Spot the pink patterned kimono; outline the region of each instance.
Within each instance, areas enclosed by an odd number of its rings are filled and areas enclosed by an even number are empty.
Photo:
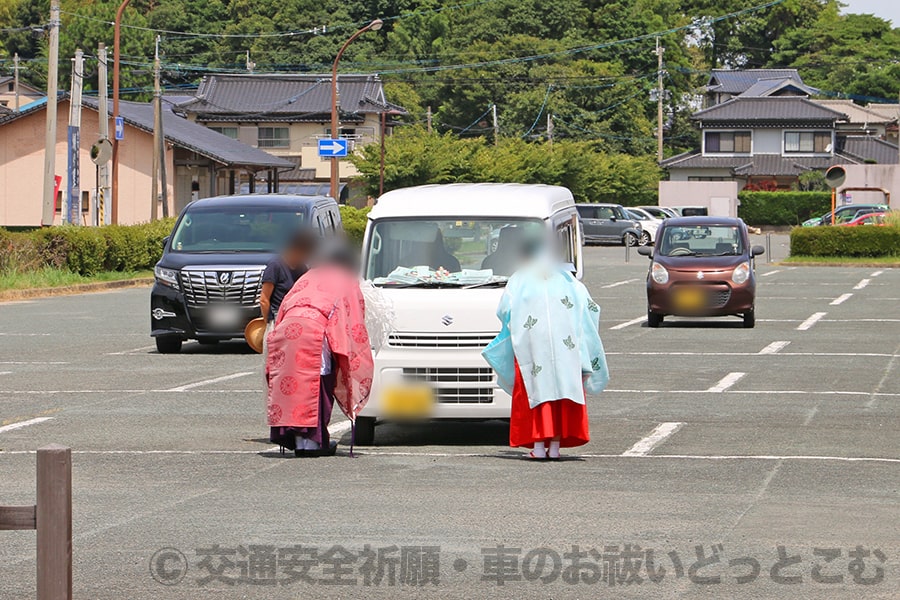
[[[324,265],[310,270],[298,280],[282,302],[274,327],[267,340],[268,348],[266,375],[268,383],[268,421],[270,426],[315,432],[327,440],[327,421],[330,416],[330,399],[334,399],[348,418],[353,421],[368,399],[374,367],[368,333],[365,324],[365,302],[355,275],[338,266]],[[331,352],[332,376],[323,376],[323,348],[325,339]],[[323,400],[329,401],[326,407],[323,414]]]

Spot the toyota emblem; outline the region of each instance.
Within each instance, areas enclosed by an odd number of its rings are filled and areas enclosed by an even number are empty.
[[[223,285],[230,284],[232,276],[230,272],[220,272],[218,275],[218,282]]]

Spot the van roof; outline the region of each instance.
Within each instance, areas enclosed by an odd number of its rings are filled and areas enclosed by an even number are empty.
[[[427,217],[486,217],[513,216],[544,219],[569,206],[575,206],[571,192],[565,187],[540,184],[496,183],[456,183],[454,184],[426,185],[401,189],[389,192],[381,196],[369,215],[370,219],[422,216]]]
[[[286,194],[252,194],[220,196],[204,198],[191,202],[188,206],[192,208],[235,207],[259,206],[274,207],[306,207],[319,205],[325,203],[335,203],[329,196],[305,196]]]

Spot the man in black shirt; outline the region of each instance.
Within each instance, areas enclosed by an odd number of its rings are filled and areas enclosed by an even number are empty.
[[[262,287],[260,299],[260,306],[264,317],[269,325],[273,323],[280,307],[282,301],[294,284],[307,270],[307,261],[315,249],[316,237],[312,232],[303,231],[295,234],[280,255],[272,259],[267,265],[262,277]]]

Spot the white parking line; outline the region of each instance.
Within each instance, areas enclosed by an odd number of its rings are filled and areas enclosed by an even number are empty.
[[[869,284],[871,280],[867,278],[860,280],[860,282],[852,289],[856,290],[860,290],[864,288]]]
[[[0,433],[2,433],[19,429],[32,425],[37,424],[48,421],[53,419],[53,417],[39,417],[15,423],[0,427]]]
[[[778,273],[783,271],[780,269],[774,269],[776,270],[769,271],[761,274],[761,277],[765,277]]]
[[[747,374],[743,372],[731,372],[724,377],[716,384],[705,391],[712,393],[718,393],[727,391],[731,387]]]
[[[648,435],[636,443],[628,450],[623,453],[622,456],[646,456],[653,449],[673,434],[685,424],[681,422],[666,422],[660,424]]]
[[[155,349],[155,345],[149,345],[151,346],[146,346],[125,351],[105,353],[108,356],[127,355],[131,354],[145,351]]]
[[[853,296],[853,293],[845,293],[831,301],[830,305],[836,306],[841,304]]]
[[[796,329],[802,331],[810,329],[814,324],[827,315],[827,312],[817,312],[812,315],[800,324]]]
[[[68,362],[60,361],[0,361],[0,365],[62,365],[69,364]]]
[[[0,371],[0,375],[8,375],[12,373],[12,371]]]
[[[231,380],[247,376],[253,374],[252,372],[242,372],[233,374],[211,379],[162,390],[166,392],[182,392],[204,386]]]
[[[612,330],[616,330],[621,329],[640,323],[644,322],[646,320],[646,316],[642,316],[637,318],[636,318],[614,326],[609,328]]]
[[[883,274],[884,271],[882,270],[878,270],[872,273],[871,273],[870,277],[876,277],[882,274]]]
[[[601,286],[601,288],[606,289],[613,288],[624,285],[641,281],[641,279],[631,279],[617,282]]]
[[[759,355],[775,354],[779,352],[790,344],[790,341],[776,341],[771,343],[758,352]]]

